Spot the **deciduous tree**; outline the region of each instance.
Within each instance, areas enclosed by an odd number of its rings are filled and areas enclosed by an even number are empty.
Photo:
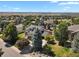
[[[11,23],[7,25],[3,33],[3,36],[4,40],[10,42],[12,44],[14,44],[16,42],[17,38],[17,31],[16,26],[12,23]]]

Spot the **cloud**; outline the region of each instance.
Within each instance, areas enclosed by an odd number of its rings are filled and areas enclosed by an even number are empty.
[[[58,3],[58,1],[57,1],[53,0],[55,1],[50,1],[50,3]]]
[[[66,8],[65,6],[63,10],[66,11],[70,9],[72,7],[67,6]]]
[[[72,8],[68,6],[64,8],[71,9],[69,8]]]
[[[73,5],[71,4],[75,5],[79,4],[79,1],[68,1],[64,2],[60,2],[59,5]]]

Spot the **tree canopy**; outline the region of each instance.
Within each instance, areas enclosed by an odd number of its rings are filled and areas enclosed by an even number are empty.
[[[3,32],[3,36],[4,40],[10,42],[12,44],[14,44],[16,42],[17,38],[17,31],[16,26],[12,23],[11,23],[7,25]]]
[[[42,47],[42,36],[39,29],[37,28],[35,31],[35,32],[32,38],[33,46],[34,51],[41,51]]]

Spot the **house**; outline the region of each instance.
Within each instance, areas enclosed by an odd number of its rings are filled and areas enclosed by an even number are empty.
[[[23,31],[23,24],[20,24],[16,25],[16,26],[18,33],[24,32]]]
[[[34,33],[36,28],[38,28],[42,34],[42,36],[46,36],[50,34],[52,35],[52,31],[48,30],[46,30],[43,26],[31,25],[30,26],[26,28],[25,33],[26,38],[25,36],[26,40],[27,38],[31,39],[31,38]]]
[[[72,41],[73,40],[75,35],[79,32],[79,25],[72,25],[68,27],[69,34],[68,37],[69,35],[69,40]]]
[[[48,29],[52,30],[54,23],[55,22],[51,19],[47,19],[49,20],[45,20],[44,23],[46,25],[45,28]]]
[[[44,29],[42,26],[30,25],[30,26],[26,28],[25,35],[26,35],[26,39],[29,38],[31,38],[34,33],[36,28],[40,29],[40,32],[43,33]]]

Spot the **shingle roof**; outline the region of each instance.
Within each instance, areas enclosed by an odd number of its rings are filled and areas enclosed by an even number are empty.
[[[44,21],[44,23],[48,23],[52,24],[53,22],[53,20],[46,20],[48,21]]]
[[[68,27],[68,30],[72,32],[73,33],[78,32],[79,30],[79,25],[72,25]]]
[[[37,28],[41,31],[40,32],[44,31],[44,28],[42,26],[30,25],[30,26],[26,28],[26,32],[29,36],[30,35],[34,34],[36,28]]]

